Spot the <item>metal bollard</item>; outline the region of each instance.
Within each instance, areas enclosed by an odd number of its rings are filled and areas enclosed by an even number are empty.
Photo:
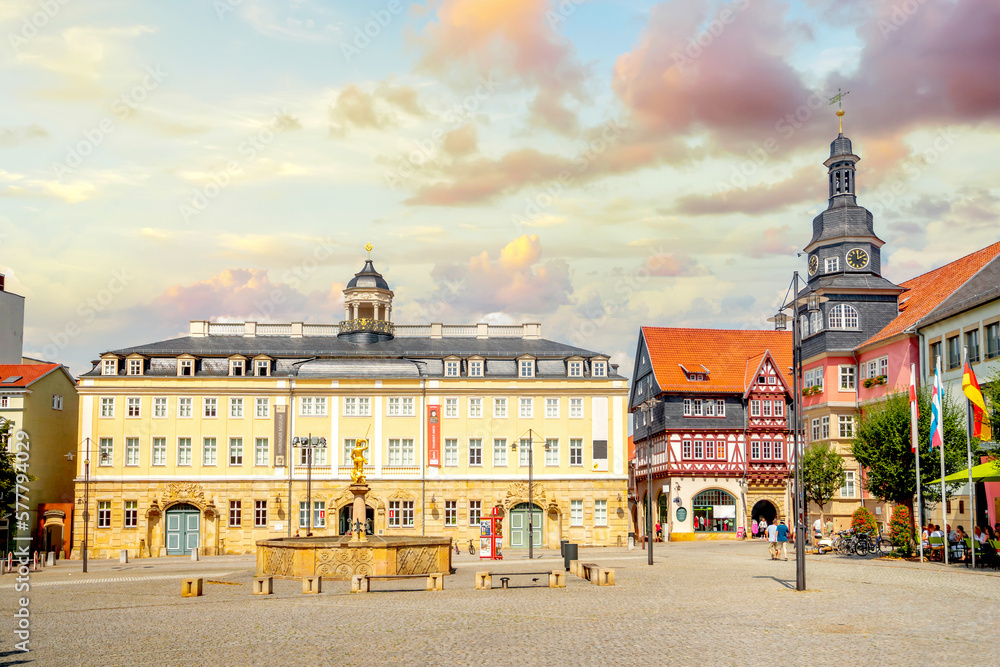
[[[570,562],[578,560],[578,549],[579,545],[574,543],[567,543],[564,548],[564,553],[563,555],[564,559],[565,571],[570,571]]]

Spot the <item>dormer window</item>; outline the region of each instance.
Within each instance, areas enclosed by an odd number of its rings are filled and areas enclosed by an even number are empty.
[[[184,376],[189,377],[194,375],[194,359],[178,359],[178,376]]]
[[[524,378],[529,378],[534,377],[534,359],[523,359],[519,361],[519,377]]]
[[[568,365],[568,377],[583,377],[583,365],[582,361],[570,361]]]
[[[446,377],[460,377],[460,361],[456,360],[449,360],[445,362],[445,373],[444,373]]]
[[[143,374],[143,359],[128,359],[128,375],[134,376]]]
[[[266,377],[270,375],[270,361],[265,359],[255,361],[254,372],[256,376],[261,377]]]
[[[592,368],[592,373],[593,377],[607,377],[607,363],[603,361],[594,361]]]
[[[483,377],[483,360],[470,360],[468,363],[468,373],[469,377]]]
[[[234,359],[230,360],[230,364],[229,375],[235,377],[240,377],[244,376],[245,366],[245,361],[241,359]]]
[[[117,359],[113,358],[103,359],[102,370],[102,375],[117,375],[118,372],[117,367]]]

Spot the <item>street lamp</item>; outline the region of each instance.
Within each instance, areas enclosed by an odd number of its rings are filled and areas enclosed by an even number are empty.
[[[91,437],[86,437],[83,442],[87,444],[84,462],[85,492],[83,512],[82,515],[84,526],[84,533],[82,551],[82,572],[87,574],[88,570],[89,517],[89,477],[90,451]],[[108,463],[110,459],[106,452],[101,452],[101,463]],[[65,456],[69,461],[73,461],[74,457],[74,452],[70,451]]]
[[[534,511],[533,498],[533,442],[534,434],[532,429],[528,429],[528,438],[522,441],[527,447],[527,453],[529,471],[528,484],[528,537],[529,559],[533,559],[533,515]],[[511,449],[517,451],[518,444],[517,440],[512,438]],[[550,447],[546,441],[544,447],[547,452]]]
[[[307,464],[307,503],[308,527],[307,535],[311,535],[313,526],[313,513],[311,497],[311,471],[313,459],[313,449],[325,449],[327,445],[326,439],[322,437],[313,437],[310,432],[306,438],[295,437],[292,441],[292,447],[298,446],[306,452]]]
[[[644,530],[646,535],[647,549],[647,565],[653,565],[653,541],[656,537],[653,533],[651,480],[652,454],[652,441],[650,435],[652,428],[652,421],[651,414],[656,401],[653,397],[640,404],[640,408],[644,415],[645,437],[645,449],[647,465],[646,486],[646,518]]]
[[[812,293],[804,297],[799,297],[799,273],[795,270],[790,288],[793,298],[782,306],[777,314],[768,320],[775,323],[775,330],[786,331],[788,316],[784,311],[791,310],[793,349],[792,425],[794,456],[795,515],[796,590],[802,591],[806,590],[805,575],[805,530],[806,526],[805,513],[803,457],[803,440],[800,436],[801,432],[801,396],[799,382],[801,371],[801,339],[802,333],[799,321],[799,307],[805,305],[805,311],[811,314],[820,312],[820,303],[828,301],[828,298]]]

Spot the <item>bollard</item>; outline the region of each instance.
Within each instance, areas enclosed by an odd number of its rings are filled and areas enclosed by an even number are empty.
[[[192,548],[191,551],[191,560],[194,562],[200,561],[199,560],[198,548]]]
[[[54,567],[56,564],[56,552],[48,552],[46,555],[46,567]]]
[[[273,576],[260,576],[254,578],[253,589],[253,595],[269,595],[273,594]]]
[[[37,550],[32,555],[32,563],[31,567],[33,571],[37,572],[40,568],[40,562]]]
[[[570,572],[571,563],[579,559],[578,551],[579,545],[574,543],[567,543],[564,547],[564,554],[563,552],[565,570]]]
[[[195,597],[202,596],[203,592],[203,578],[193,578],[191,579],[184,579],[182,582],[182,597]]]
[[[122,549],[124,550],[120,550],[120,554],[119,559],[120,564],[127,564],[129,561],[128,554],[128,550]]]
[[[322,587],[322,576],[307,576],[302,578],[302,590],[303,594],[317,594],[321,593]]]

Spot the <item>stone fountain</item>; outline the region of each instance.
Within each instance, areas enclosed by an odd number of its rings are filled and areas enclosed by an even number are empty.
[[[451,572],[451,539],[442,537],[376,536],[367,534],[365,523],[365,499],[370,489],[364,473],[365,458],[364,453],[368,447],[367,439],[359,439],[352,453],[351,483],[348,488],[354,497],[352,508],[352,529],[349,535],[336,536],[290,537],[257,541],[257,574],[293,579],[308,576],[320,576],[335,580],[350,580],[354,574],[387,575]]]

